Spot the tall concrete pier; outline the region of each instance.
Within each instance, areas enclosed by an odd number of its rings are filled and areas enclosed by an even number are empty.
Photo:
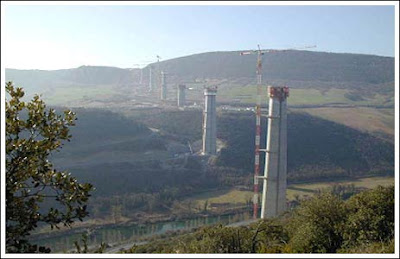
[[[209,154],[210,155],[216,155],[216,132],[217,134],[216,127],[216,99],[217,87],[208,87],[204,89],[205,105],[203,115],[203,148],[202,154],[205,155]]]
[[[150,64],[149,69],[149,91],[152,91],[153,87],[152,72],[153,68]]]
[[[161,100],[166,100],[167,96],[167,91],[166,76],[167,74],[163,71],[161,71],[161,97],[160,95]]]
[[[180,85],[178,86],[178,90],[177,103],[178,107],[184,107],[186,104],[186,98],[185,94],[186,90],[186,85]]]
[[[263,188],[261,214],[261,218],[267,218],[276,217],[286,210],[287,169],[287,100],[286,102],[289,92],[288,87],[268,87],[269,97],[268,131],[266,145],[266,149],[261,151],[265,151],[265,163],[264,176],[262,177],[263,181]]]

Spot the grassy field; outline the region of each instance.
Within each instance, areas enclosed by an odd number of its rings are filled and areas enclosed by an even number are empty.
[[[88,86],[81,87],[77,86],[70,86],[72,87],[59,88],[53,92],[47,92],[43,94],[43,98],[47,104],[52,105],[64,105],[68,104],[72,102],[77,102],[88,100],[92,100],[105,99],[109,98],[117,93],[109,86],[96,86],[92,87]]]
[[[393,140],[394,132],[394,109],[390,108],[380,109],[372,107],[327,107],[305,108],[295,108],[292,106],[311,105],[319,106],[328,104],[359,105],[367,105],[374,106],[389,105],[393,104],[393,98],[377,94],[371,98],[363,97],[356,101],[349,99],[350,91],[343,89],[331,89],[327,91],[321,91],[317,89],[290,89],[290,94],[288,100],[289,108],[295,111],[303,111],[315,116],[342,124],[364,132],[375,133],[379,135],[387,135],[384,139]],[[224,87],[219,90],[218,98],[224,100],[234,101],[242,103],[256,103],[256,85],[250,85],[248,86],[234,86]],[[262,88],[262,100],[267,100],[267,94],[266,87]]]
[[[290,96],[288,99],[288,105],[320,105],[328,103],[347,103],[352,102],[344,96],[349,91],[341,89],[331,89],[325,92],[315,89],[290,89]],[[237,99],[244,103],[255,103],[256,99],[256,94],[257,90],[256,86],[248,85],[250,86],[243,87],[225,88],[220,90],[218,95],[224,98]],[[267,92],[267,88],[263,86],[262,91],[262,99],[266,101],[268,97]]]
[[[318,190],[322,190],[331,187],[336,184],[347,185],[353,184],[357,188],[361,188],[372,189],[380,185],[384,186],[393,185],[394,183],[394,177],[370,177],[368,178],[362,178],[354,180],[347,180],[331,182],[316,183],[304,184],[297,184],[289,185],[287,191],[287,200],[293,200],[296,194],[300,197],[308,196],[312,195],[318,191]]]
[[[326,91],[322,91],[318,89],[290,89],[290,95],[288,99],[288,105],[321,105],[335,103],[358,105],[393,105],[393,98],[377,94],[371,98],[367,98],[365,97],[355,101],[348,98],[349,91],[345,89],[339,89],[333,88]],[[222,87],[218,93],[218,97],[224,100],[228,100],[232,101],[235,100],[244,103],[255,103],[256,99],[257,87],[254,85],[249,85],[245,86],[236,86]],[[262,100],[267,100],[267,87],[263,85],[262,92]]]
[[[347,103],[350,101],[344,95],[349,91],[342,89],[331,89],[324,93],[318,90],[314,89],[290,89],[290,95],[288,99],[288,105],[320,105],[330,103]]]
[[[234,189],[229,189],[231,190],[221,190],[210,192],[204,193],[194,196],[190,197],[191,200],[194,200],[196,205],[202,207],[207,200],[209,204],[214,204],[212,203],[221,204],[228,203],[232,205],[244,204],[249,200],[251,200],[253,196],[253,192]]]
[[[394,184],[394,177],[370,177],[368,178],[363,178],[352,180],[347,180],[332,182],[327,182],[304,184],[293,184],[288,186],[287,193],[287,200],[294,200],[296,196],[300,197],[310,196],[314,195],[318,190],[322,190],[331,187],[336,184],[347,185],[354,184],[355,187],[360,188],[364,188],[371,189],[376,187],[379,185],[386,186]],[[188,198],[194,202],[198,207],[202,207],[207,201],[209,205],[210,204],[228,204],[231,206],[242,205],[251,200],[253,196],[253,192],[234,189],[228,190],[221,190],[199,194]]]
[[[370,132],[370,133],[377,132],[382,132],[389,135],[394,136],[394,109],[380,109],[363,107],[345,108],[338,108],[331,107],[327,108],[317,108],[295,109],[292,110],[299,111],[303,111],[308,113],[311,115],[343,124],[350,127],[363,131]]]

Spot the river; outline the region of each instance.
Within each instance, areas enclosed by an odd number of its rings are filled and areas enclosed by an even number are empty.
[[[227,225],[251,219],[251,212],[240,212],[240,213],[218,216],[210,216],[198,217],[191,219],[144,224],[118,225],[107,226],[92,228],[88,234],[88,238],[87,242],[89,247],[98,246],[103,242],[112,246],[115,246],[119,244],[126,244],[140,242],[142,237],[149,237],[155,235],[160,235],[179,230],[187,230],[206,225],[210,225],[220,223],[224,225]],[[74,241],[80,241],[82,237],[82,232],[76,233],[69,232],[62,235],[39,235],[32,237],[31,242],[42,246],[50,247],[53,253],[67,253],[68,251],[75,250]]]

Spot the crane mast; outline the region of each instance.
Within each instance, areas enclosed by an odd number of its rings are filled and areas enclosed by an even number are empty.
[[[300,49],[313,48],[317,46],[307,46],[299,48],[283,49],[279,50],[267,49],[260,50],[260,45],[258,45],[258,49],[251,51],[240,52],[240,56],[241,55],[257,54],[257,68],[256,72],[257,76],[257,88],[256,107],[255,111],[256,115],[256,121],[255,144],[255,150],[254,173],[254,184],[253,188],[254,192],[253,199],[253,217],[255,220],[258,216],[258,212],[259,204],[258,205],[259,186],[258,179],[260,178],[259,174],[260,170],[260,150],[261,128],[261,107],[262,85],[262,56],[266,53],[281,52]]]

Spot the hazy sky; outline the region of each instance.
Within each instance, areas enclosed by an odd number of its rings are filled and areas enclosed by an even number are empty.
[[[309,45],[317,45],[314,51],[357,53],[394,56],[394,6],[224,6],[163,6],[107,5],[103,6],[73,5],[38,5],[34,6],[22,5],[11,6],[10,4],[2,7],[4,13],[2,24],[2,43],[3,63],[7,68],[46,69],[72,68],[84,65],[101,65],[123,67],[132,67],[138,63],[156,61],[156,55],[160,55],[163,60],[202,52],[232,50],[255,49],[259,43],[262,48],[288,48]]]

